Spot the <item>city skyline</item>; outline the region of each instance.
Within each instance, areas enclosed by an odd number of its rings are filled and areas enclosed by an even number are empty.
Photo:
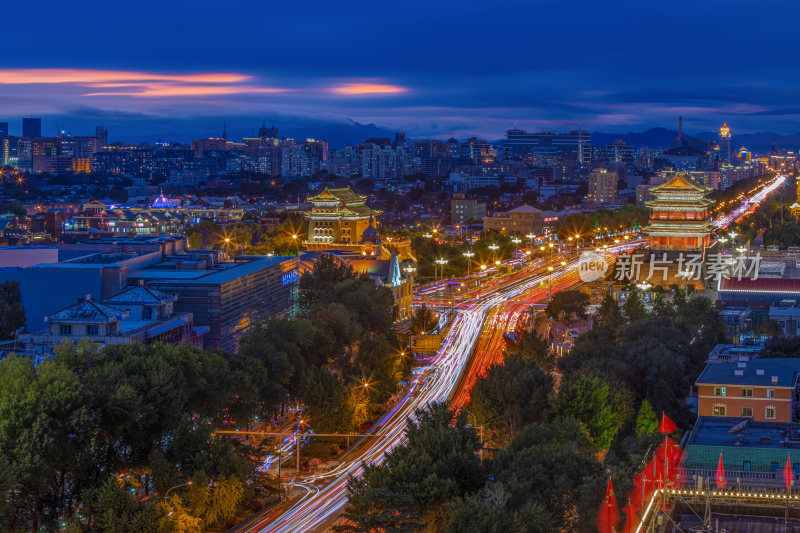
[[[534,2],[507,2],[488,10],[484,4],[418,3],[364,9],[311,1],[300,6],[233,6],[222,12],[209,2],[194,2],[192,8],[144,2],[136,10],[90,2],[80,14],[54,3],[42,9],[17,4],[9,8],[10,19],[36,21],[37,40],[27,38],[28,25],[8,25],[6,43],[9,52],[0,63],[0,116],[13,122],[24,116],[47,116],[68,124],[103,121],[122,136],[166,137],[171,131],[208,128],[205,124],[228,122],[230,130],[247,129],[262,119],[336,122],[349,121],[408,132],[409,137],[480,137],[496,139],[516,123],[527,130],[561,130],[628,131],[670,125],[682,114],[686,131],[711,131],[726,121],[736,133],[768,129],[777,133],[795,133],[797,114],[790,22],[794,4],[778,1],[771,11],[747,12],[747,30],[742,29],[744,2],[674,3],[668,8],[640,3],[545,5]],[[79,23],[92,30],[71,35],[66,43],[58,30],[66,23]],[[66,46],[80,53],[55,56],[51,50]]]

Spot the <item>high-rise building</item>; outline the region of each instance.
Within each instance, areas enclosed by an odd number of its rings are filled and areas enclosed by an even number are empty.
[[[516,129],[507,130],[504,145],[504,161],[522,161],[528,164],[543,167],[551,167],[557,170],[556,176],[561,179],[574,179],[586,175],[591,161],[591,144],[589,132],[581,130],[572,131],[566,134],[557,134],[553,132],[530,133],[524,130]]]
[[[266,123],[264,121],[258,131],[258,137],[264,139],[268,138],[275,139],[279,139],[278,129],[275,127],[274,120],[271,127],[266,127]]]
[[[720,130],[719,147],[720,145],[720,159],[725,163],[730,163],[731,155],[731,135],[730,130],[726,122]]]
[[[401,147],[405,149],[409,148],[405,132],[397,131],[395,135],[393,146],[397,147]]]
[[[460,157],[474,165],[478,165],[484,162],[489,162],[494,161],[496,155],[495,151],[490,143],[486,141],[472,137],[460,145]]]
[[[41,118],[22,118],[22,137],[41,137],[42,135]]]
[[[8,137],[9,133],[9,126],[8,122],[0,122],[0,138],[4,137]]]
[[[97,151],[101,149],[108,144],[108,131],[102,126],[97,126],[95,134],[96,142],[95,146]]]
[[[599,150],[600,159],[606,164],[623,163],[629,175],[633,174],[635,167],[635,162],[634,151],[632,147],[628,145],[622,140],[617,140],[610,145],[606,145]]]
[[[588,187],[587,201],[595,205],[612,204],[617,203],[618,177],[616,173],[603,168],[599,168],[594,170],[590,173]]]

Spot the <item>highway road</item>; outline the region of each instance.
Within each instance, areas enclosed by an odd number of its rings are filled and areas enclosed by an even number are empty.
[[[330,472],[305,477],[302,483],[295,484],[305,491],[302,497],[275,510],[273,515],[251,527],[249,531],[277,533],[324,531],[337,519],[347,501],[347,480],[360,474],[362,461],[371,464],[381,463],[385,453],[403,442],[407,418],[414,418],[414,411],[430,403],[450,400],[457,407],[465,405],[474,382],[490,365],[502,360],[502,332],[514,328],[522,310],[546,297],[548,284],[552,293],[578,284],[577,258],[571,257],[562,265],[553,261],[548,263],[554,269],[534,268],[501,279],[496,283],[485,283],[468,299],[454,305],[452,322],[439,352],[426,365],[416,369],[413,381],[407,393],[399,403],[367,432],[378,436],[364,437],[343,456],[339,466]],[[750,212],[784,181],[779,178],[766,186],[761,192],[746,200],[729,215],[714,222],[722,230]],[[643,245],[645,240],[633,240],[598,251],[612,255]]]

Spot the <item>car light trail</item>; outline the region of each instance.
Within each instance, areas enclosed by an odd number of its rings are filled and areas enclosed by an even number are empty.
[[[476,380],[493,364],[502,360],[503,332],[515,328],[522,312],[532,304],[543,300],[546,296],[580,283],[577,258],[571,258],[563,265],[550,261],[553,271],[545,274],[541,273],[549,264],[545,262],[485,285],[487,288],[452,306],[454,317],[441,349],[422,367],[416,370],[417,377],[404,397],[393,409],[372,426],[368,432],[377,436],[360,438],[350,450],[344,454],[338,467],[329,472],[308,476],[301,485],[308,492],[277,516],[273,515],[248,530],[269,533],[294,533],[325,530],[336,520],[347,501],[347,481],[362,472],[362,463],[381,464],[386,452],[403,443],[407,418],[413,418],[416,410],[430,403],[449,401],[457,408],[469,402],[469,393]],[[780,176],[727,216],[714,221],[717,227],[724,228],[749,213],[785,181],[785,176]],[[647,239],[638,239],[597,250],[613,262],[617,254],[646,245]],[[446,287],[446,283],[442,282],[417,293],[426,295]],[[328,484],[320,489],[310,483],[329,479]],[[477,345],[476,357],[470,357]]]

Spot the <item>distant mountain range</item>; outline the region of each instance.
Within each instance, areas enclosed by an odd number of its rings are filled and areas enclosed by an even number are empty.
[[[610,144],[619,139],[623,140],[627,144],[634,147],[647,146],[655,148],[668,146],[676,141],[679,132],[675,129],[657,128],[652,128],[642,132],[615,133],[591,132],[591,141],[593,146],[602,146]],[[776,134],[771,132],[757,132],[732,136],[731,148],[735,150],[742,146],[756,152],[765,152],[771,149],[774,142],[779,148],[796,149],[800,148],[800,133],[785,135]],[[690,136],[707,142],[718,137],[718,132],[701,132]]]
[[[69,125],[69,129],[77,135],[93,132],[96,125],[102,124],[109,130],[111,142],[119,140],[132,143],[162,140],[177,141],[188,144],[191,140],[221,135],[224,126],[229,138],[235,140],[255,135],[263,120],[269,126],[273,118],[281,136],[299,139],[314,138],[327,140],[332,148],[363,143],[367,138],[386,137],[393,139],[396,130],[387,128],[371,123],[360,123],[353,120],[340,120],[329,118],[314,118],[284,115],[277,113],[260,117],[245,116],[173,118],[112,114],[91,110],[78,110],[74,114],[48,117],[45,135],[54,134],[48,127],[53,121]],[[640,132],[615,133],[603,132],[591,132],[592,146],[602,146],[610,144],[619,138],[632,147],[647,146],[656,148],[669,146],[678,138],[678,130],[656,127]],[[781,135],[770,132],[759,132],[736,135],[732,137],[732,148],[737,149],[742,145],[755,152],[765,153],[773,146],[773,139],[779,148],[800,149],[800,133]],[[699,132],[690,135],[705,142],[717,136],[717,132]],[[503,144],[503,138],[489,141],[495,144]],[[409,140],[421,140],[415,136]]]

